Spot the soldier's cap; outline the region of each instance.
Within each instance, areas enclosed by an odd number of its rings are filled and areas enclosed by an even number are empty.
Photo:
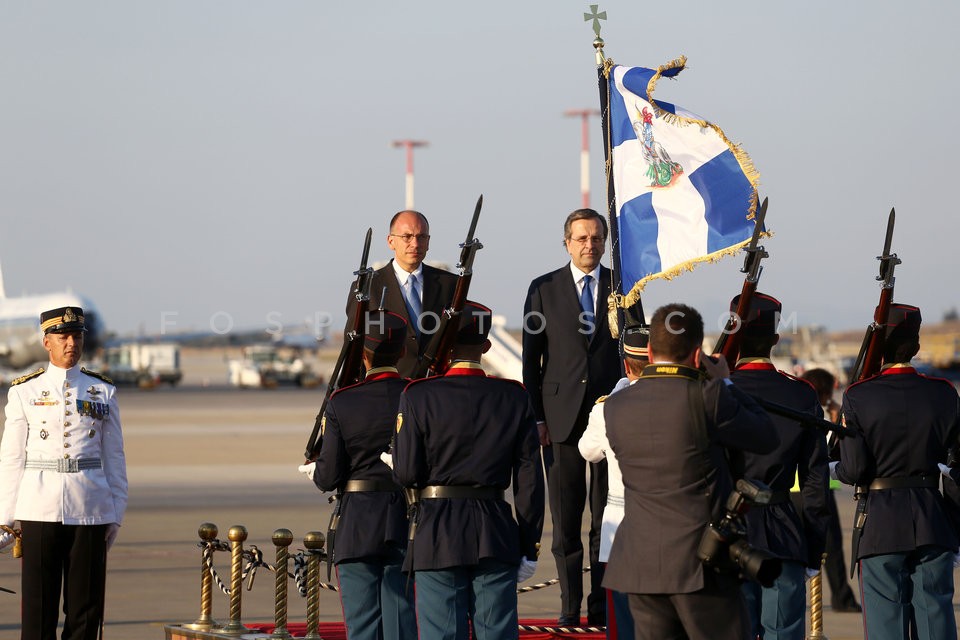
[[[83,311],[80,307],[72,306],[66,306],[42,312],[40,315],[40,329],[45,334],[52,333],[85,332],[86,330]]]
[[[774,297],[755,291],[752,296],[749,308],[741,319],[740,331],[749,336],[771,336],[776,335],[782,309],[781,303]],[[736,312],[741,296],[737,294],[730,303],[730,312]]]
[[[626,326],[623,333],[623,356],[640,360],[649,360],[649,355],[648,349],[649,341],[649,327],[642,325],[637,324]]]
[[[922,320],[920,308],[906,304],[892,303],[888,312],[886,330],[886,339],[895,341],[918,340]]]
[[[472,345],[482,345],[486,340],[492,324],[492,310],[478,302],[466,301],[460,314],[459,326],[456,340],[457,344]]]
[[[399,354],[403,347],[407,332],[407,323],[400,315],[384,310],[367,311],[366,318],[366,324],[364,328],[364,348],[376,354],[385,355],[392,355]]]

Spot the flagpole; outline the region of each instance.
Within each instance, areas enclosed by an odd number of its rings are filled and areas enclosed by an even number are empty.
[[[609,102],[609,86],[605,71],[609,66],[603,51],[605,43],[600,36],[600,20],[606,20],[606,12],[597,12],[597,5],[590,5],[592,13],[584,13],[584,21],[593,21],[593,28],[596,35],[593,44],[596,51],[596,56],[605,167],[607,202],[607,210],[611,255],[612,290],[616,300],[615,310],[617,334],[621,336],[624,322],[622,271],[620,267],[620,253],[619,230],[616,213],[616,199],[612,166]],[[633,308],[633,317],[645,326],[646,322],[639,296]]]

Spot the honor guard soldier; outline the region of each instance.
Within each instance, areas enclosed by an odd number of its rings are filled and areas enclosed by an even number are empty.
[[[921,376],[909,363],[919,350],[920,308],[903,304],[890,304],[880,374],[847,387],[841,408],[845,427],[857,435],[840,440],[840,460],[830,464],[839,481],[857,486],[858,502],[853,536],[853,561],[859,561],[865,636],[872,640],[907,639],[912,616],[915,623],[914,637],[920,640],[939,640],[958,637],[952,600],[954,593],[953,562],[959,540],[949,521],[945,501],[938,488],[939,480],[938,464],[945,463],[949,451],[956,451],[960,430],[960,401],[953,385],[945,380]]]
[[[417,616],[421,640],[467,640],[471,631],[477,640],[502,640],[518,637],[517,582],[533,575],[544,516],[544,483],[534,414],[528,395],[519,382],[486,376],[480,364],[481,354],[489,348],[490,309],[468,301],[462,311],[450,368],[445,374],[412,382],[404,391],[396,421],[397,434],[393,460],[395,476],[403,486],[418,490],[419,500],[412,546],[405,567],[415,572]],[[503,493],[512,484],[515,516]]]
[[[586,429],[578,443],[579,451],[587,462],[594,463],[606,459],[608,467],[608,490],[606,504],[603,511],[599,552],[599,561],[607,564],[616,532],[624,515],[624,486],[619,464],[607,438],[604,414],[604,403],[609,396],[600,396],[591,411]],[[623,363],[626,376],[615,385],[609,395],[624,389],[638,379],[648,361],[649,329],[639,324],[625,326],[622,343]],[[613,640],[634,640],[633,622],[626,593],[607,589],[606,638]]]
[[[391,444],[401,392],[409,381],[399,376],[396,366],[403,353],[407,324],[401,316],[387,311],[370,311],[365,318],[363,357],[366,375],[363,382],[337,390],[327,404],[322,423],[322,447],[316,461],[301,467],[322,491],[337,491],[337,501],[327,541],[337,572],[346,629],[351,640],[416,640],[417,632],[412,590],[407,589],[402,567],[407,535],[407,505],[402,489],[393,479],[391,470],[379,457]]]
[[[750,545],[782,560],[782,572],[770,588],[753,581],[745,581],[741,586],[747,605],[753,636],[769,640],[800,639],[804,638],[805,594],[806,573],[812,575],[819,571],[829,520],[827,451],[825,438],[821,433],[783,417],[770,415],[781,442],[773,451],[761,454],[735,452],[732,457],[735,476],[764,481],[774,493],[769,503],[755,506],[746,512],[747,540]],[[752,297],[746,317],[740,318],[739,330],[742,334],[738,362],[730,377],[736,387],[750,394],[820,418],[824,415],[816,391],[809,383],[777,370],[770,359],[772,347],[779,342],[778,326],[782,309],[780,301],[757,291]],[[803,517],[796,511],[789,495],[795,476],[799,477],[803,508]],[[730,311],[736,311],[741,296],[736,296],[730,303]]]
[[[127,477],[116,389],[109,379],[80,367],[85,326],[81,307],[63,307],[40,313],[43,344],[50,357],[48,366],[13,381],[8,392],[5,427],[0,448],[0,524],[11,526],[19,519],[22,530],[22,640],[55,640],[57,632],[59,603],[62,589],[64,617],[62,639],[95,640],[102,624],[107,552],[117,535],[127,505]]]

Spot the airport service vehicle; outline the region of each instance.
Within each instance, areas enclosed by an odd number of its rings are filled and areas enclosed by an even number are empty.
[[[230,385],[243,388],[272,388],[282,385],[295,385],[301,387],[314,387],[321,383],[320,377],[313,371],[312,367],[301,358],[296,350],[282,349],[272,345],[253,345],[243,348],[240,358],[228,360],[228,381]]]
[[[179,345],[170,343],[147,344],[143,343],[126,343],[106,348],[104,355],[104,373],[118,385],[135,385],[141,388],[150,388],[160,384],[169,384],[174,387],[182,378]]]

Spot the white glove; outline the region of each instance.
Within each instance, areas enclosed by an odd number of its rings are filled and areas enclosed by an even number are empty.
[[[310,462],[310,463],[298,466],[298,472],[305,474],[308,479],[313,483],[313,478],[316,467],[316,462]]]
[[[952,469],[948,466],[942,463],[938,463],[938,466],[941,472],[945,477],[950,478]]]
[[[805,574],[807,579],[815,577],[820,574],[819,569],[813,569],[805,566]]]
[[[392,471],[393,467],[393,458],[392,454],[386,452],[380,453],[380,458]]]
[[[829,469],[829,474],[830,478],[834,480],[838,480],[836,469],[840,461],[832,461],[828,463]]]
[[[121,525],[117,523],[111,523],[107,525],[105,536],[106,546],[107,551],[109,551],[113,545],[118,535]]]
[[[524,557],[523,557],[518,568],[517,577],[517,582],[520,583],[532,577],[536,571],[537,565],[537,561],[531,561]]]
[[[15,536],[7,532],[2,532],[0,535],[0,550],[12,544],[15,540]]]

